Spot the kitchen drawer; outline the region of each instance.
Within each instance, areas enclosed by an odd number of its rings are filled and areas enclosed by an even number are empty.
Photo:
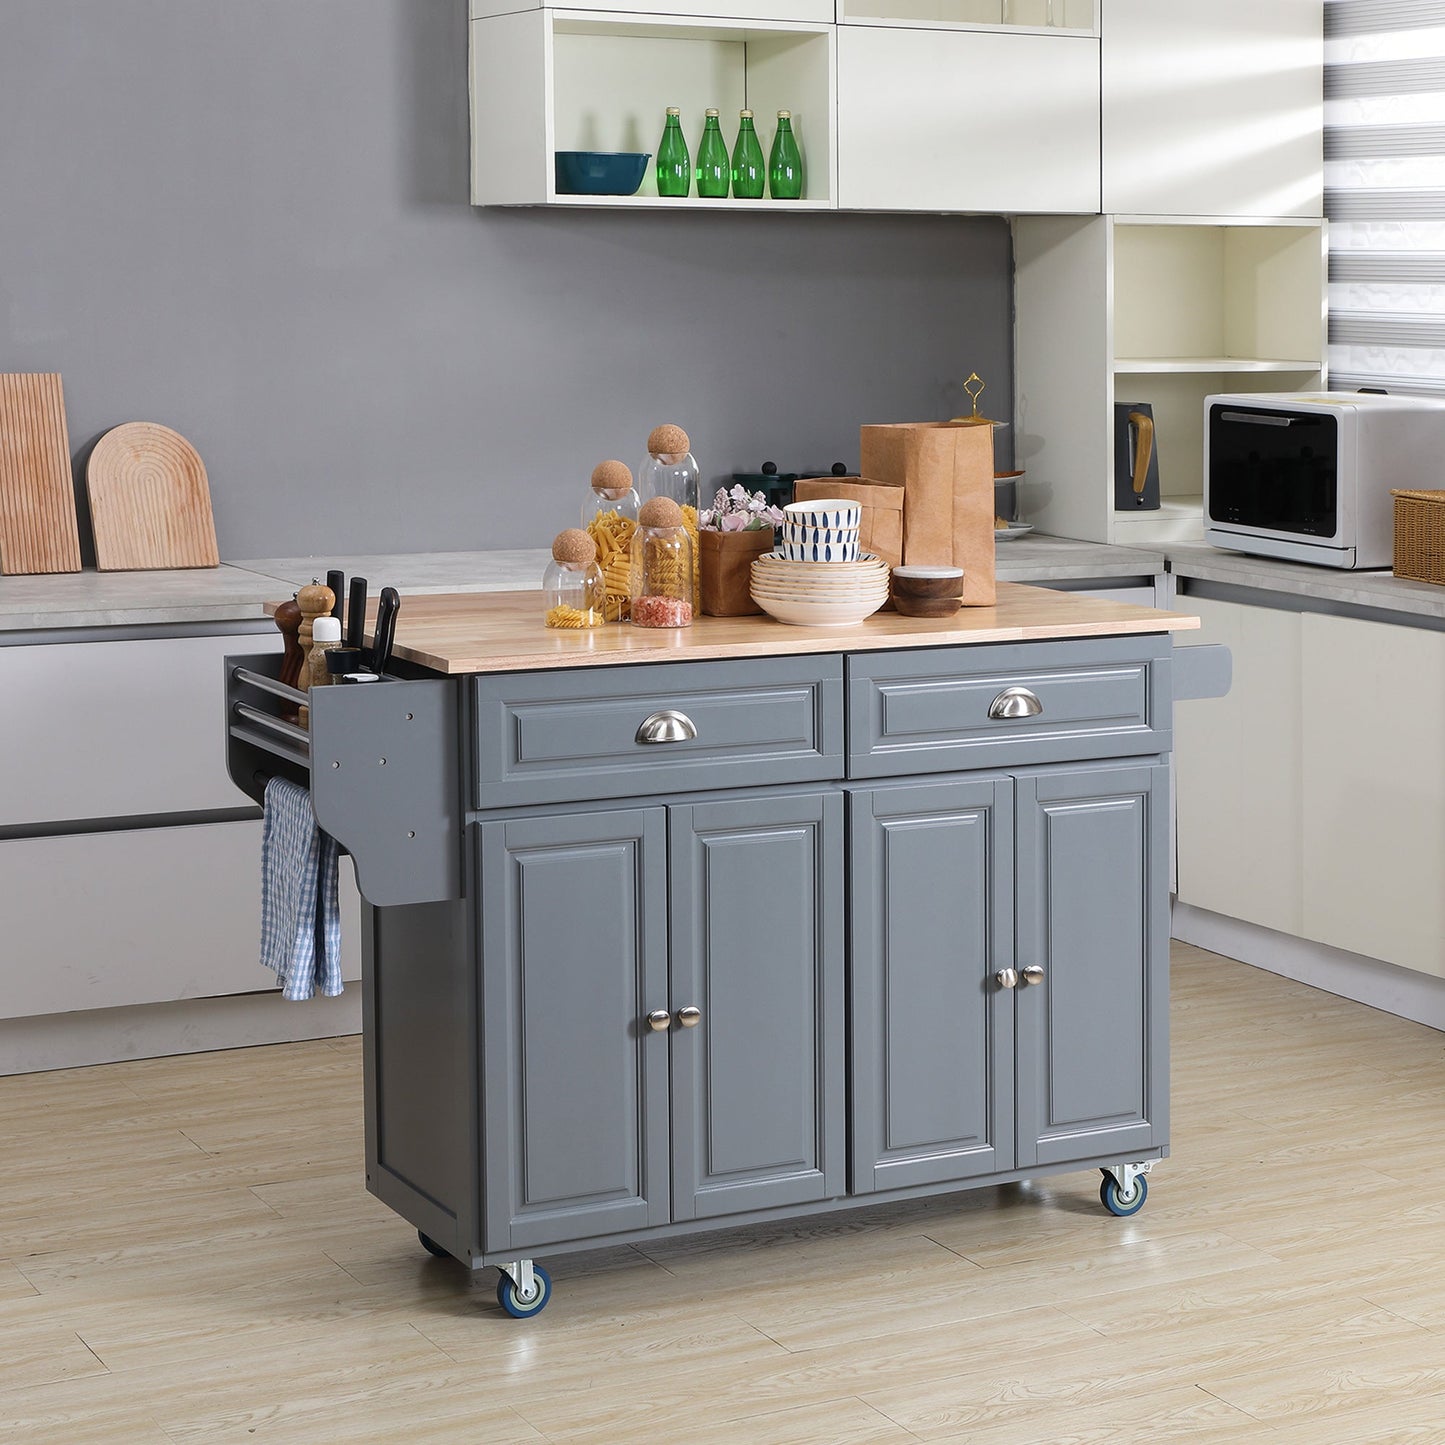
[[[220,724],[223,660],[227,652],[280,651],[280,634],[245,635],[242,648],[236,635],[0,646],[0,797],[5,800],[0,825],[20,825],[237,808],[245,803],[226,773],[224,728]]]
[[[824,780],[843,776],[843,667],[840,655],[824,655],[484,675],[472,680],[473,734],[475,741],[474,806],[483,807],[650,795],[664,792]],[[681,712],[695,729],[696,736],[651,744],[638,739],[643,724],[658,713]]]
[[[5,935],[0,960],[0,1017],[12,1018],[275,990],[275,977],[259,963],[261,823],[248,821],[6,840],[0,843],[0,911]],[[339,889],[343,927],[343,976],[350,981],[360,977],[359,901],[348,860],[342,860]]]
[[[1170,638],[1150,635],[1142,637],[867,653],[848,658],[849,777],[861,778],[1159,753],[1171,749],[1169,698]],[[1009,688],[1026,689],[1041,707],[1029,716],[989,716]]]

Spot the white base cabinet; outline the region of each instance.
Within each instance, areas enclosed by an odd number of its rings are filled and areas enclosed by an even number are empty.
[[[1439,743],[1439,718],[1445,714],[1445,633],[1382,622],[1186,596],[1179,605],[1202,616],[1201,640],[1227,644],[1234,658],[1234,682],[1228,697],[1199,702],[1177,714],[1178,897],[1181,903],[1434,976],[1445,977],[1445,757]]]

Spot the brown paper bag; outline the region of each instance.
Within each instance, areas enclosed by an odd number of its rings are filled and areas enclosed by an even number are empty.
[[[876,555],[891,567],[899,564],[903,557],[904,539],[904,489],[901,484],[895,485],[853,477],[831,477],[800,479],[794,483],[793,494],[796,501],[813,501],[834,497],[859,503],[861,507],[860,528],[860,549]]]
[[[991,427],[949,423],[906,423],[861,426],[860,474],[868,479],[900,487],[904,493],[902,561],[918,565],[954,565],[964,568],[963,605],[990,606],[995,603],[993,438]]]

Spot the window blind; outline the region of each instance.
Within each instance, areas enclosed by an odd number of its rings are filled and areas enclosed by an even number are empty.
[[[1370,385],[1405,394],[1445,396],[1445,0],[1325,0],[1325,211],[1329,222],[1329,366],[1332,386],[1342,391]]]

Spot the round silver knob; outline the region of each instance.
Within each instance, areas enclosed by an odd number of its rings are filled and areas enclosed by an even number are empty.
[[[646,1016],[646,1023],[651,1030],[657,1032],[667,1031],[671,1021],[671,1014],[666,1009],[656,1009],[649,1012]]]
[[[696,726],[688,716],[679,711],[668,709],[650,715],[639,725],[634,740],[640,744],[655,744],[672,743],[696,739],[697,735]]]
[[[996,720],[1011,720],[1040,715],[1044,709],[1038,696],[1028,688],[1020,686],[1011,686],[1000,692],[992,701],[988,709],[988,718]]]
[[[702,1012],[697,1006],[686,1006],[677,1011],[676,1015],[677,1021],[682,1028],[691,1028],[696,1026],[701,1022]]]
[[[1021,981],[1024,986],[1037,985],[1044,983],[1045,971],[1040,965],[1028,965],[1021,970]]]
[[[1016,987],[1019,981],[1019,976],[1016,970],[1012,968],[1006,968],[996,972],[995,979],[999,987],[1005,989],[1012,989]]]

